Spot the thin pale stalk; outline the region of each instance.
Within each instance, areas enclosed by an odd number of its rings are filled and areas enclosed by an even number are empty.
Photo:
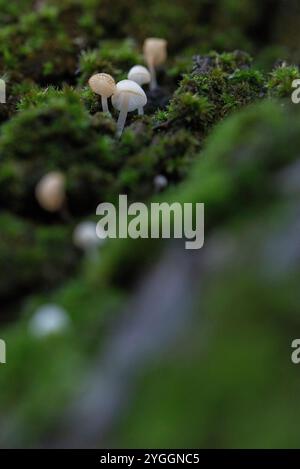
[[[125,125],[128,112],[128,102],[129,98],[127,94],[125,94],[122,100],[120,112],[117,123],[117,137],[121,137]]]
[[[151,76],[150,86],[150,90],[155,90],[157,87],[157,79],[155,67],[151,64],[150,64],[149,68]]]
[[[107,97],[103,96],[101,96],[101,98],[102,108],[103,112],[109,113],[108,102],[108,101]]]

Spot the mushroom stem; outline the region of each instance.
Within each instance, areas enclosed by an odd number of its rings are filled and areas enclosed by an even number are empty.
[[[157,79],[156,72],[155,68],[153,64],[149,64],[149,70],[151,75],[150,90],[152,91],[156,89],[157,87]]]
[[[117,137],[121,137],[125,124],[128,112],[128,106],[129,98],[127,94],[126,93],[123,97],[121,105],[120,112],[117,123]]]
[[[102,95],[101,98],[102,108],[103,112],[109,113],[108,102],[108,101],[107,97],[106,97]]]
[[[138,115],[140,115],[140,116],[144,115],[144,111],[143,107],[139,107],[141,108],[138,108]]]

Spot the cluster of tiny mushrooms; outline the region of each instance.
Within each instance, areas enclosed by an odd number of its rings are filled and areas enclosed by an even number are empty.
[[[108,101],[110,97],[113,107],[119,111],[119,117],[117,123],[117,137],[121,136],[125,125],[128,112],[138,111],[139,115],[143,115],[144,111],[144,107],[147,103],[147,97],[141,86],[149,84],[150,90],[154,90],[157,86],[156,72],[156,68],[165,62],[167,57],[167,41],[159,38],[149,38],[145,40],[143,50],[144,54],[144,58],[148,68],[141,65],[136,65],[129,71],[127,79],[116,83],[114,79],[111,75],[104,73],[98,73],[93,75],[89,80],[89,85],[93,92],[101,96],[102,108],[103,112],[109,112]]]
[[[143,109],[147,102],[147,97],[141,86],[149,84],[150,90],[157,89],[156,68],[165,62],[167,57],[167,40],[156,38],[149,38],[145,40],[143,49],[145,61],[148,67],[137,65],[132,68],[128,74],[128,79],[116,83],[112,76],[105,73],[98,73],[92,76],[89,80],[89,85],[93,92],[101,96],[102,107],[103,111],[109,113],[108,100],[110,98],[114,108],[120,112],[117,124],[117,137],[121,136],[124,128],[128,112],[132,112],[137,110],[140,115],[144,113]],[[62,212],[66,205],[66,183],[64,174],[58,171],[52,171],[42,177],[35,189],[35,196],[40,206],[45,210],[49,212]],[[76,229],[74,233],[74,244],[86,251],[93,248],[99,243],[99,239],[95,237],[95,225],[91,222],[82,222]],[[168,182],[165,177],[161,175],[157,175],[154,180],[155,187],[160,190],[166,186]]]

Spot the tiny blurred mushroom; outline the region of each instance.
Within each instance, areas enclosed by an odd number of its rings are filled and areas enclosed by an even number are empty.
[[[150,90],[157,88],[156,68],[161,65],[166,61],[167,57],[167,42],[165,39],[155,38],[149,38],[145,40],[143,49],[144,53],[144,57],[150,71],[151,75]]]
[[[94,252],[98,246],[102,244],[104,240],[99,237],[97,233],[97,226],[95,222],[89,221],[82,222],[75,228],[73,236],[73,241],[76,246],[86,252]]]
[[[45,175],[38,183],[35,190],[35,195],[38,202],[41,207],[45,210],[49,212],[56,212],[60,211],[63,207],[65,202],[65,178],[62,173],[57,171],[58,172],[51,172]]]
[[[54,304],[49,304],[43,306],[39,308],[31,318],[29,324],[29,330],[32,335],[38,338],[42,338],[50,335],[60,333],[66,330],[70,323],[70,319],[68,315],[65,310],[58,306]]]
[[[154,186],[156,190],[156,191],[160,191],[164,189],[168,186],[168,182],[167,178],[163,175],[156,175],[154,179]]]

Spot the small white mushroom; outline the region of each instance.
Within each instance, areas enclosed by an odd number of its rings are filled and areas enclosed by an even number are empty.
[[[151,75],[149,71],[146,67],[139,65],[135,65],[137,66],[132,67],[129,72],[128,75],[128,79],[133,81],[137,83],[138,85],[142,86],[146,84],[149,84],[151,80]]]
[[[89,80],[89,85],[93,92],[101,96],[101,99],[103,112],[109,112],[108,103],[108,98],[112,96],[116,89],[116,84],[114,79],[111,75],[104,73],[100,73],[92,76]]]
[[[77,226],[74,231],[73,237],[73,241],[76,246],[86,252],[94,252],[97,247],[103,243],[104,239],[101,239],[97,234],[97,224],[91,221],[84,221]]]
[[[47,211],[52,212],[56,212],[61,210],[65,202],[65,178],[63,174],[59,172],[50,172],[43,177],[36,186],[35,193],[36,198],[40,206]]]
[[[151,74],[150,90],[157,88],[156,68],[165,62],[167,58],[167,42],[165,39],[155,38],[149,38],[145,40],[143,49],[145,61],[147,64]]]
[[[138,109],[139,114],[143,114],[143,108],[147,102],[147,98],[145,93],[143,89],[135,82],[131,80],[123,80],[117,83],[116,89],[117,88],[116,92],[112,97],[112,103],[115,108],[120,112],[117,124],[117,135],[119,138],[122,134],[125,124],[128,112],[132,112]]]
[[[53,304],[48,304],[50,305],[45,305],[38,309],[35,314],[31,318],[29,324],[29,329],[30,333],[36,337],[41,338],[49,335],[56,334],[62,332],[67,329],[70,324],[70,319],[68,315],[65,310],[58,306]]]
[[[163,175],[156,175],[154,179],[154,184],[155,188],[157,191],[161,191],[162,190],[168,186],[168,182],[167,178]]]
[[[146,67],[139,65],[135,65],[137,66],[132,67],[128,74],[128,79],[133,81],[137,83],[141,87],[146,84],[149,84],[151,80],[151,75],[149,71]],[[138,110],[139,115],[143,115],[143,108],[139,109]]]

